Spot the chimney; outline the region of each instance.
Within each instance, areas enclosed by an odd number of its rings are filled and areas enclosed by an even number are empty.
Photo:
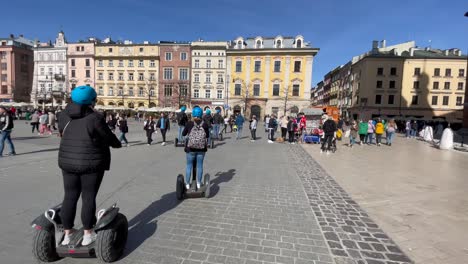
[[[14,34],[10,34],[10,38],[13,39],[14,39],[15,35],[14,37]]]
[[[23,38],[24,37],[23,34],[20,34],[19,37]]]
[[[374,40],[372,43],[372,49],[374,50],[378,49],[378,41]]]
[[[415,56],[414,55],[414,48],[410,48],[409,51],[411,57]]]
[[[386,40],[382,40],[380,46],[380,48],[386,48]]]

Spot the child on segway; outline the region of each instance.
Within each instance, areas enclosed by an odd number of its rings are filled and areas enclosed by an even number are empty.
[[[196,160],[197,189],[201,188],[201,184],[203,172],[203,163],[205,155],[207,151],[207,141],[210,136],[210,130],[209,125],[202,120],[203,112],[200,107],[195,107],[192,111],[192,120],[187,123],[182,133],[182,136],[187,137],[185,149],[186,155],[186,175],[185,179],[186,189],[190,189],[191,176],[193,167],[194,160]]]

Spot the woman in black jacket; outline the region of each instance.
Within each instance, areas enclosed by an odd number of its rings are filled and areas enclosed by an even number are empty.
[[[163,146],[166,145],[166,132],[170,130],[170,119],[168,118],[166,113],[163,113],[157,123],[156,127],[160,129],[163,140],[162,144]]]
[[[105,171],[110,169],[111,156],[109,147],[117,148],[121,148],[121,143],[108,127],[105,120],[104,116],[94,111],[93,108],[96,98],[96,93],[92,87],[88,86],[75,87],[71,94],[72,103],[68,104],[60,116],[59,121],[59,131],[62,138],[60,144],[58,162],[59,166],[62,170],[65,194],[61,210],[61,217],[65,231],[65,236],[62,242],[63,245],[67,245],[70,241],[73,230],[77,202],[81,194],[82,197],[82,207],[81,218],[84,228],[83,245],[90,245],[95,239],[95,234],[92,234],[92,229],[96,222],[95,214],[96,206],[95,200]]]

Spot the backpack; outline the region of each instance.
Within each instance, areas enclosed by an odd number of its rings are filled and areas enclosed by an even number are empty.
[[[187,146],[188,148],[201,150],[206,148],[206,133],[203,127],[203,122],[199,125],[195,124],[195,123],[188,136],[188,141]]]

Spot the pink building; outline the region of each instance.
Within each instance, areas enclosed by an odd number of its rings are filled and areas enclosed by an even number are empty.
[[[68,73],[70,85],[67,86],[73,89],[78,86],[86,85],[94,87],[95,83],[94,73],[95,69],[94,58],[94,42],[84,42],[82,43],[68,43],[67,57],[68,69]]]
[[[34,56],[32,48],[34,44],[33,41],[27,40],[21,35],[16,38],[11,34],[10,38],[0,38],[0,101],[29,102],[33,80]]]

